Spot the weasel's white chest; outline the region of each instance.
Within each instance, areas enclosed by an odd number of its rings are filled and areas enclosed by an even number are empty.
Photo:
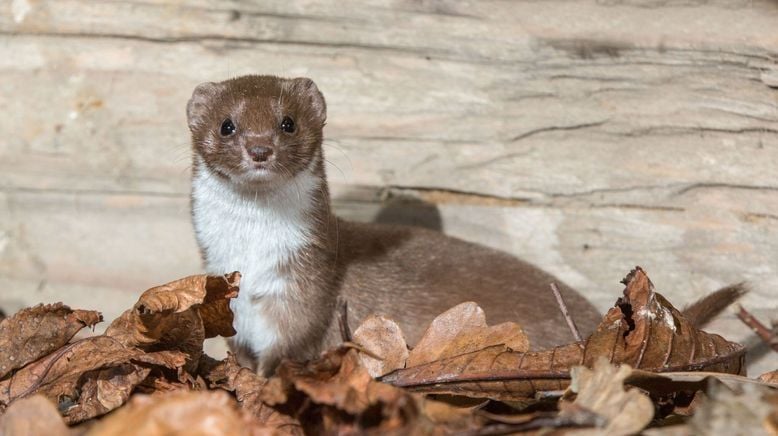
[[[197,240],[204,254],[206,272],[210,274],[223,274],[238,270],[242,275],[239,296],[230,303],[235,316],[234,326],[237,332],[235,340],[238,344],[247,346],[256,354],[273,345],[278,337],[277,322],[262,315],[263,302],[270,298],[283,300],[296,284],[289,268],[281,267],[293,260],[294,255],[305,246],[310,238],[310,217],[307,211],[311,204],[310,195],[313,183],[305,173],[298,175],[296,180],[285,184],[291,191],[286,193],[282,186],[278,192],[250,194],[237,192],[204,170],[193,181],[193,222]]]

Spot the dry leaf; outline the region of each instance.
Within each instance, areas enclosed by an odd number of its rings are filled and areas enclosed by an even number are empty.
[[[37,436],[41,435],[54,436],[68,436],[70,432],[60,416],[55,405],[50,401],[39,394],[16,402],[8,408],[4,414],[0,416],[0,435],[19,436]]]
[[[605,357],[613,363],[623,363],[652,372],[702,370],[738,374],[744,371],[744,349],[741,345],[727,341],[718,335],[705,333],[691,326],[676,309],[660,295],[654,292],[653,285],[639,266],[628,275],[624,295],[606,315],[594,333],[582,344],[575,343],[540,352],[522,353],[507,351],[499,346],[399,370],[382,377],[383,381],[419,392],[451,394],[505,400],[519,400],[534,397],[536,392],[564,389],[568,383],[570,367],[578,365],[592,367],[598,358]]]
[[[258,427],[247,417],[239,412],[234,401],[226,392],[220,391],[199,392],[191,391],[178,391],[154,396],[135,395],[129,403],[91,428],[85,435],[116,436],[133,435],[156,436],[177,434],[197,436],[226,435],[245,435],[258,434],[262,429]],[[272,434],[271,429],[267,429],[268,434]]]
[[[289,361],[285,361],[277,371],[279,378],[289,380],[297,390],[306,393],[315,403],[330,405],[351,414],[358,414],[362,412],[373,403],[368,395],[368,385],[375,383],[365,368],[361,367],[355,349],[340,348],[324,354],[320,359],[302,364]]]
[[[618,300],[615,307],[609,310],[597,329],[587,341],[584,362],[585,366],[591,366],[601,356],[607,356],[612,362],[629,364],[634,367],[658,372],[673,371],[704,370],[738,374],[744,371],[744,349],[741,345],[727,341],[719,335],[711,334],[698,330],[660,294],[654,292],[653,285],[641,267],[636,267],[623,281],[626,285],[624,296]]]
[[[778,415],[778,393],[774,390],[753,384],[745,384],[736,392],[719,383],[713,383],[708,390],[708,397],[697,409],[689,424],[689,434],[722,435],[741,435],[778,434],[778,423],[775,419]]]
[[[150,289],[143,293],[132,309],[125,312],[110,324],[105,334],[115,338],[127,346],[134,346],[147,350],[178,350],[187,354],[191,364],[196,365],[202,354],[203,340],[217,335],[230,336],[235,334],[232,324],[233,316],[229,308],[229,299],[237,297],[240,274],[236,272],[220,277],[200,275],[187,277],[167,284]]]
[[[380,315],[371,315],[356,329],[353,335],[353,341],[380,359],[375,358],[364,352],[359,353],[362,365],[366,368],[372,377],[378,377],[405,366],[405,362],[408,358],[409,353],[404,336],[399,326],[392,320]]]
[[[316,408],[306,407],[300,419],[305,427],[306,433],[364,433],[370,431],[380,434],[391,431],[397,431],[417,419],[419,414],[417,405],[410,395],[389,385],[378,382],[372,379],[365,368],[361,366],[357,352],[354,348],[341,347],[323,354],[319,359],[302,364],[288,361],[283,361],[277,372],[277,378],[281,379],[282,384],[290,384],[300,393],[305,395],[311,402],[320,406]]]
[[[462,407],[456,407],[446,402],[440,401],[434,401],[419,395],[413,396],[417,401],[424,417],[434,425],[444,427],[448,433],[453,432],[460,432],[477,429],[483,425],[483,419],[472,412],[487,403],[485,402],[478,402],[476,406]]]
[[[763,374],[758,377],[758,380],[764,383],[768,383],[776,385],[777,388],[778,386],[778,370],[774,370]]]
[[[705,390],[713,380],[723,384],[732,389],[740,389],[743,384],[754,384],[769,387],[778,388],[778,383],[760,379],[754,379],[739,375],[722,373],[700,371],[678,372],[657,373],[633,369],[631,373],[627,378],[625,383],[659,395],[686,390]]]
[[[142,365],[154,365],[176,369],[184,364],[185,358],[182,354],[172,351],[164,351],[153,353],[146,353],[139,349],[126,347],[113,338],[102,336],[95,336],[75,342],[19,370],[9,379],[0,382],[0,404],[9,404],[16,399],[34,393],[40,393],[53,401],[57,401],[58,407],[63,410],[80,405],[93,404],[93,399],[84,394],[83,386],[93,378],[102,375],[99,370],[123,365],[130,362]],[[71,417],[67,417],[70,422],[95,416],[90,414],[110,411],[86,405],[86,409],[80,409]],[[137,377],[131,377],[124,382],[138,382]],[[104,384],[103,395],[108,395]]]
[[[61,303],[49,305],[39,305],[19,311],[15,315],[0,322],[0,380],[14,370],[22,367],[29,363],[58,349],[67,343],[80,330],[84,327],[91,327],[102,320],[100,313],[95,311],[73,310]]]
[[[599,430],[581,432],[585,434],[606,434],[616,436],[634,434],[639,432],[649,424],[654,415],[654,406],[649,397],[634,389],[624,390],[623,382],[631,372],[629,365],[614,366],[610,364],[606,358],[602,357],[594,364],[594,371],[582,366],[578,366],[571,369],[571,384],[569,389],[578,394],[571,408],[569,403],[561,403],[561,416],[569,416],[576,413],[576,406],[595,413],[604,418],[603,424]]]
[[[288,399],[286,389],[277,377],[269,380],[239,365],[234,355],[230,353],[227,358],[221,361],[217,361],[205,356],[200,366],[201,374],[212,388],[217,387],[234,393],[241,408],[254,417],[257,423],[267,428],[273,428],[288,434],[303,434],[302,427],[298,420],[277,410],[274,406],[285,403]]]
[[[529,350],[529,342],[519,325],[510,322],[491,327],[487,326],[484,312],[476,303],[467,302],[455,306],[434,319],[418,343],[410,353],[407,362],[407,367],[417,366],[444,358],[467,353],[492,346],[502,344],[514,351],[523,352]]]
[[[69,424],[77,423],[106,413],[124,404],[128,399],[134,388],[147,377],[151,370],[132,363],[126,363],[118,366],[92,371],[81,376],[86,380],[80,387],[76,404],[63,411],[65,421]]]

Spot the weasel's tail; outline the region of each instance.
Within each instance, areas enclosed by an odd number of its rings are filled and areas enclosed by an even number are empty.
[[[720,289],[712,293],[701,298],[693,303],[686,306],[682,311],[683,315],[695,326],[699,328],[705,325],[713,319],[729,306],[749,291],[749,287],[747,283],[741,282]]]

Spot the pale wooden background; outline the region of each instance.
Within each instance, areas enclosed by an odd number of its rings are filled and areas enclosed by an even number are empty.
[[[168,1],[2,0],[0,12],[0,305],[10,309],[37,302],[62,300],[74,306],[101,309],[110,320],[149,286],[201,271],[188,219],[189,149],[184,107],[194,85],[250,72],[313,77],[328,100],[327,154],[337,211],[344,216],[363,220],[404,218],[442,226],[445,232],[513,252],[560,276],[605,310],[621,292],[620,278],[636,263],[646,268],[659,290],[679,306],[722,285],[748,279],[755,289],[743,302],[766,320],[777,315],[778,284],[778,1],[738,0],[513,1],[379,0],[297,1]],[[729,314],[713,329],[743,341],[750,333]],[[397,201],[397,197],[413,197],[438,207]]]

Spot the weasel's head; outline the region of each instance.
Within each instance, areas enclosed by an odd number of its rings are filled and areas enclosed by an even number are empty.
[[[242,185],[262,185],[293,177],[321,159],[322,130],[326,119],[326,105],[323,97],[312,80],[305,78],[285,79],[272,76],[245,76],[217,83],[208,82],[197,86],[187,106],[188,125],[192,134],[193,151],[211,171]]]

